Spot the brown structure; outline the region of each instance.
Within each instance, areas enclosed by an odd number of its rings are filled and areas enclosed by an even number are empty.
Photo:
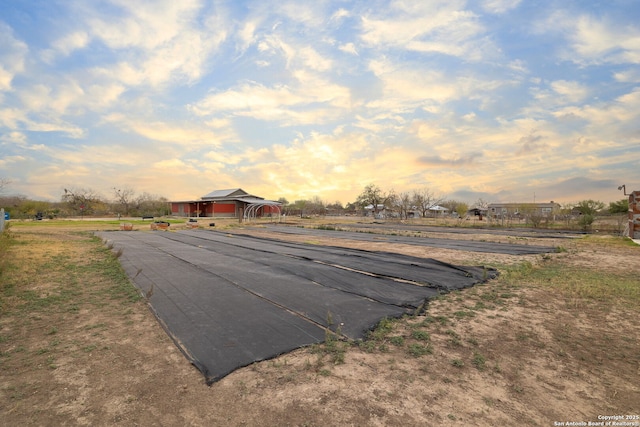
[[[629,194],[629,237],[632,239],[640,239],[640,191],[634,191]]]
[[[176,216],[189,217],[234,218],[245,219],[266,216],[280,216],[281,203],[252,195],[239,188],[236,189],[216,190],[211,192],[196,200],[174,201],[170,202],[172,215]]]
[[[494,219],[507,218],[516,218],[533,215],[536,215],[544,218],[551,217],[559,211],[560,207],[558,203],[552,201],[548,203],[492,203],[488,205],[487,210],[489,216]]]

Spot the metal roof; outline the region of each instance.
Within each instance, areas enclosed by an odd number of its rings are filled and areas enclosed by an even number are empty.
[[[225,198],[236,197],[243,197],[245,196],[258,198],[249,194],[240,188],[235,189],[231,189],[215,190],[201,197],[201,199]]]

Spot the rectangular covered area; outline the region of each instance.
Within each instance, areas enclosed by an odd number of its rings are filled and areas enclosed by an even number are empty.
[[[171,201],[171,212],[173,216],[190,217],[233,218],[241,219],[251,217],[263,217],[280,216],[281,203],[250,194],[239,188],[235,189],[219,190],[215,190],[195,200]]]

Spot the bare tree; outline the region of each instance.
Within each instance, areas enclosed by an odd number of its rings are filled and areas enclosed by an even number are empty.
[[[422,217],[426,217],[429,210],[433,207],[443,202],[444,197],[436,194],[428,188],[424,188],[413,191],[413,204],[420,210]]]
[[[11,185],[11,181],[5,178],[0,178],[0,192],[2,192],[10,183]]]
[[[406,192],[400,192],[394,199],[394,204],[398,211],[401,219],[407,219],[411,210],[413,206],[413,201],[410,193]]]
[[[575,205],[575,203],[563,203],[559,211],[561,217],[565,222],[566,226],[569,227],[573,218],[572,212]]]
[[[394,191],[385,192],[376,185],[374,184],[369,184],[364,189],[362,193],[357,197],[356,204],[363,208],[371,204],[374,215],[376,217],[381,206],[383,207],[388,206],[389,202],[394,198]]]
[[[134,202],[134,197],[135,193],[133,189],[127,187],[122,189],[114,188],[113,189],[115,197],[116,203],[118,205],[118,211],[124,215],[129,216],[131,208]]]
[[[69,189],[65,188],[64,193],[61,198],[61,201],[66,204],[69,209],[76,214],[87,215],[93,214],[97,207],[104,203],[98,194],[90,189],[77,189],[71,188]]]
[[[474,204],[474,208],[475,207],[479,209],[483,209],[484,210],[488,208],[489,202],[481,198],[478,198]]]

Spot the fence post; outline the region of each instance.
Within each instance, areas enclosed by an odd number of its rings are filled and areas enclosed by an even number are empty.
[[[3,208],[1,208],[0,211],[0,233],[4,231],[5,225],[5,212]]]

